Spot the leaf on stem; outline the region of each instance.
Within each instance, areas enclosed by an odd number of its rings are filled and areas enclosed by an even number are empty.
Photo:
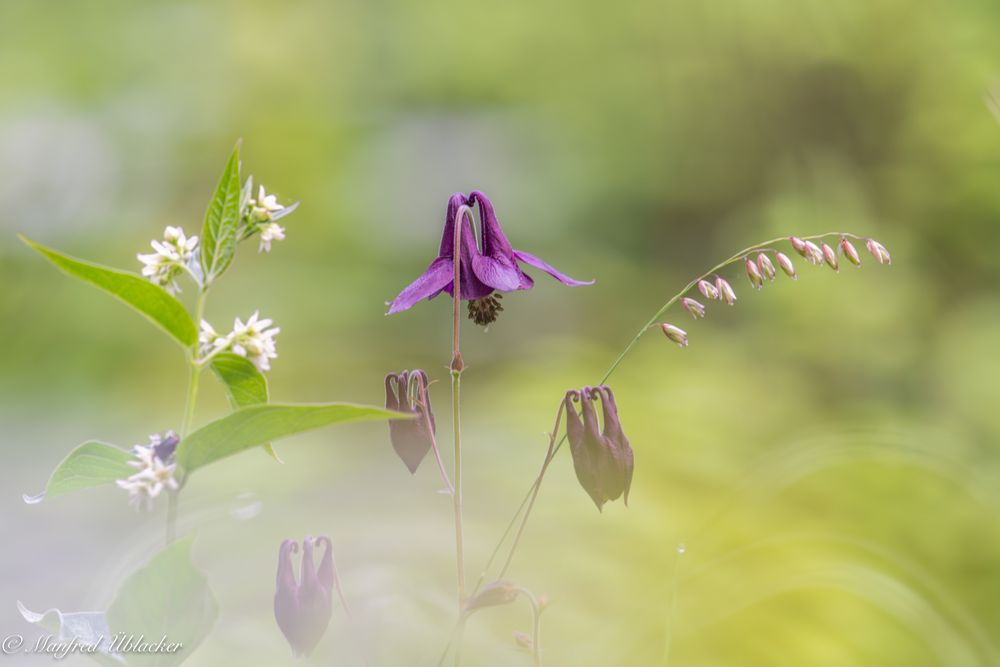
[[[206,212],[201,238],[200,260],[206,285],[210,283],[224,272],[232,262],[238,240],[240,217],[241,186],[240,179],[240,146],[238,142],[228,161]]]
[[[190,347],[197,341],[197,330],[188,312],[180,302],[162,288],[136,274],[107,267],[69,256],[36,243],[22,235],[20,240],[44,256],[66,274],[93,285],[124,302],[171,336],[184,347]]]
[[[214,373],[224,385],[231,406],[234,410],[252,405],[267,404],[269,396],[267,379],[251,361],[237,354],[226,352],[218,355],[211,361],[211,367]],[[270,443],[266,443],[262,446],[270,456],[280,463],[282,462]]]
[[[127,463],[135,458],[127,451],[101,442],[91,441],[79,445],[58,465],[51,475],[44,492],[33,496],[23,495],[24,501],[29,504],[35,504],[47,497],[55,497],[72,491],[112,483],[119,479],[124,479],[136,471]]]

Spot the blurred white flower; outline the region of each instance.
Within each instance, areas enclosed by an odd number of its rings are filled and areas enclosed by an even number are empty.
[[[173,294],[180,291],[175,279],[184,271],[194,272],[199,236],[186,237],[182,228],[169,226],[165,228],[163,241],[152,240],[150,244],[155,252],[147,254],[137,254],[137,258],[143,265],[141,272],[143,276]]]
[[[199,335],[200,351],[202,356],[213,354],[221,351],[229,347],[230,343],[230,336],[223,336],[216,332],[212,326],[205,319],[200,322],[200,331]]]
[[[269,361],[277,357],[274,337],[280,332],[280,328],[271,326],[274,321],[268,318],[259,319],[259,311],[255,311],[245,323],[239,318],[235,318],[233,331],[223,336],[219,334],[208,322],[202,320],[200,337],[202,362],[218,353],[228,349],[235,353],[248,358],[261,372],[270,370]]]
[[[156,434],[150,436],[149,446],[137,445],[131,450],[137,459],[127,463],[138,471],[125,479],[116,481],[117,485],[129,493],[129,504],[138,510],[144,507],[147,511],[152,509],[153,501],[165,488],[176,491],[179,487],[175,474],[174,452],[179,440],[171,431],[164,436]]]
[[[270,221],[280,212],[286,208],[278,203],[275,194],[267,195],[263,185],[259,185],[257,200],[250,200],[250,214],[253,219],[257,221]]]
[[[259,252],[270,252],[272,241],[277,241],[284,240],[285,236],[283,227],[274,222],[261,226]]]

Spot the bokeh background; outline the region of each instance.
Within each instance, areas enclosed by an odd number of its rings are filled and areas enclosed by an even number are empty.
[[[986,2],[727,2],[539,0],[531,3],[385,2],[74,2],[7,0],[0,5],[0,315],[5,337],[0,349],[0,530],[0,634],[36,632],[16,614],[15,599],[35,609],[87,610],[106,606],[120,580],[160,547],[164,512],[133,513],[119,490],[106,487],[26,507],[20,494],[40,491],[52,467],[77,443],[93,437],[128,447],[179,423],[185,380],[182,356],[168,339],[113,300],[60,274],[16,240],[17,231],[78,256],[137,270],[136,255],[169,224],[194,233],[233,142],[244,138],[244,171],[301,209],[286,221],[288,238],[265,256],[248,243],[208,304],[217,328],[258,308],[282,327],[270,381],[274,399],[381,402],[384,373],[414,366],[429,370],[442,443],[449,443],[447,373],[450,304],[442,298],[388,319],[383,305],[434,258],[449,193],[481,188],[491,196],[512,242],[597,285],[570,290],[536,273],[536,289],[507,296],[502,318],[486,332],[466,325],[466,501],[468,566],[476,574],[537,469],[563,391],[595,382],[649,314],[692,277],[743,246],[769,237],[844,229],[879,238],[893,252],[893,266],[831,271],[799,263],[800,281],[779,280],[758,294],[734,271],[739,303],[692,324],[680,310],[666,317],[690,331],[691,347],[680,351],[653,331],[626,360],[612,381],[637,462],[630,508],[613,502],[600,515],[576,482],[567,450],[554,462],[510,577],[553,600],[542,627],[548,665],[1000,665],[1000,453],[1000,294],[1000,129],[985,100],[1000,70],[1000,6]],[[382,423],[314,432],[278,443],[284,467],[253,451],[198,473],[182,497],[182,522],[223,609],[213,633],[185,664],[269,666],[293,662],[270,612],[278,544],[284,537],[331,535],[356,623],[337,612],[312,664],[360,664],[359,649],[378,665],[435,665],[454,621],[451,509],[429,458],[412,478],[392,451]],[[526,604],[480,613],[466,632],[466,665],[529,665],[511,635],[530,628]],[[225,412],[223,393],[206,378],[198,423]],[[6,655],[4,665],[46,661]]]

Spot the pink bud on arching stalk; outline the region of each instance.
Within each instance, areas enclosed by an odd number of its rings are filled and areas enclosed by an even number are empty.
[[[720,276],[717,276],[716,281],[716,287],[722,300],[729,305],[734,305],[737,298],[732,286],[726,280]]]
[[[719,298],[719,293],[716,287],[706,280],[699,280],[697,286],[704,297],[710,300],[714,300]]]
[[[776,271],[774,266],[769,257],[764,252],[759,252],[756,259],[758,268],[761,274],[770,281],[773,281],[776,275]]]
[[[675,326],[668,323],[661,323],[660,328],[667,337],[669,339],[680,347],[684,347],[688,346],[688,337],[685,331]]]
[[[749,281],[754,288],[760,290],[763,286],[763,278],[756,264],[748,256],[745,260],[745,268]]]
[[[791,236],[789,240],[794,250],[803,257],[807,257],[806,250],[806,242],[799,237]]]
[[[699,302],[690,298],[686,297],[682,299],[682,307],[689,312],[695,319],[704,318],[705,314],[705,306]]]
[[[835,271],[839,272],[839,264],[835,250],[827,244],[823,242],[822,249],[823,257],[826,263]]]
[[[816,244],[811,241],[805,241],[805,249],[803,255],[811,264],[818,265],[824,262],[824,255],[821,249]]]
[[[790,258],[783,253],[777,251],[776,258],[781,269],[792,279],[796,281],[797,275],[794,266]]]
[[[840,241],[840,248],[844,254],[845,257],[854,265],[860,267],[861,263],[860,257],[856,248],[846,237],[842,237]]]
[[[867,250],[875,257],[879,264],[886,265],[891,265],[891,256],[885,247],[876,240],[869,238],[866,243]]]

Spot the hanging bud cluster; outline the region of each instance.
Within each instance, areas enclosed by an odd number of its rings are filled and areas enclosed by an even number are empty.
[[[841,255],[856,268],[861,266],[861,258],[857,249],[845,234],[834,246],[824,242],[818,245],[812,241],[793,236],[789,238],[792,249],[809,263],[815,265],[825,265],[839,273]],[[778,268],[793,281],[797,279],[796,268],[787,254],[772,248],[768,248],[741,256],[746,274],[751,286],[759,291],[766,283],[775,280]],[[708,301],[720,301],[733,306],[738,299],[732,285],[718,274],[712,280],[707,276],[700,279],[695,283],[696,290]],[[682,329],[670,323],[660,323],[659,327],[667,339],[681,347],[688,347],[688,334]],[[879,264],[891,265],[891,256],[884,246],[874,239],[866,239],[866,248]],[[681,296],[681,305],[694,319],[705,318],[706,305],[688,296]],[[773,260],[768,253],[773,253]]]

